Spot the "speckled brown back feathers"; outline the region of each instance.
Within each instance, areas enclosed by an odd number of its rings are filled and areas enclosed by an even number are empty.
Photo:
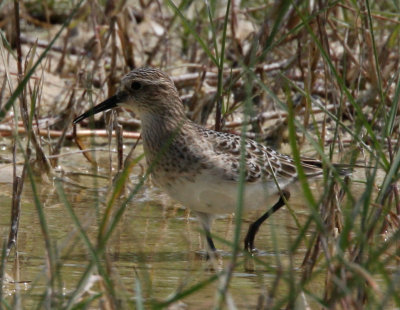
[[[283,178],[289,181],[297,179],[297,173],[294,161],[291,157],[282,154],[268,147],[266,147],[250,139],[245,139],[245,154],[244,158],[245,164],[245,178],[246,182],[268,181],[272,181],[276,178]],[[223,159],[225,156],[226,171],[227,169],[226,177],[233,181],[238,181],[240,177],[240,163],[241,157],[240,153],[241,147],[241,137],[233,134],[218,132],[200,127],[196,126],[199,134],[207,139],[213,147],[213,151]],[[311,161],[306,162],[302,162],[303,169],[308,177],[314,177],[322,174],[321,163],[316,160],[314,165]]]

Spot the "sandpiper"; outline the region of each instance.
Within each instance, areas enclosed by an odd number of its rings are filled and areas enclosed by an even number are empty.
[[[168,193],[171,197],[192,210],[201,221],[210,250],[216,251],[210,232],[213,217],[218,214],[234,213],[237,206],[237,192],[240,181],[241,157],[241,138],[234,134],[219,132],[202,127],[188,119],[184,112],[184,107],[174,83],[166,73],[154,68],[140,68],[132,71],[123,77],[119,89],[115,95],[89,110],[74,120],[75,124],[96,113],[117,107],[124,107],[136,113],[141,119],[141,132],[147,164],[152,167],[151,174],[155,183]],[[254,240],[259,227],[268,217],[281,208],[290,197],[288,186],[297,180],[297,173],[293,158],[246,138],[245,143],[244,168],[245,172],[244,185],[243,210],[248,211],[262,209],[275,202],[273,206],[259,218],[251,224],[244,240],[244,249],[251,252],[255,249]],[[301,163],[307,177],[311,178],[323,175],[322,162],[311,159],[302,159]]]

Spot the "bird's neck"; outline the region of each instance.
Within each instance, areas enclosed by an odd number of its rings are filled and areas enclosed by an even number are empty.
[[[148,153],[157,153],[167,146],[169,144],[173,143],[174,140],[179,138],[184,132],[183,128],[187,126],[190,121],[189,121],[185,115],[174,117],[166,115],[149,113],[149,114],[144,113],[140,117],[141,119],[142,129],[141,133],[145,150]]]

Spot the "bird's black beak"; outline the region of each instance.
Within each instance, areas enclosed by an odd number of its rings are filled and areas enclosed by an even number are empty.
[[[95,106],[91,109],[87,111],[75,119],[74,119],[73,123],[76,124],[84,119],[100,112],[108,110],[117,107],[119,103],[123,102],[126,98],[126,94],[122,92],[120,92],[111,97],[107,99],[101,103]]]

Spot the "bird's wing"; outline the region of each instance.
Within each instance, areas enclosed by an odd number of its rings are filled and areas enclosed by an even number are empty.
[[[244,159],[245,167],[245,182],[256,182],[260,181],[269,182],[274,182],[275,178],[279,181],[285,179],[284,183],[289,183],[297,179],[297,170],[293,159],[274,150],[247,138],[244,145],[245,151]],[[235,181],[240,180],[241,140],[240,136],[228,133],[219,132],[198,127],[198,130],[208,143],[211,143],[215,161],[213,163],[214,166],[218,166],[225,179]],[[322,175],[322,163],[317,160],[306,159],[302,161],[302,166],[305,172],[306,176],[311,177]]]

